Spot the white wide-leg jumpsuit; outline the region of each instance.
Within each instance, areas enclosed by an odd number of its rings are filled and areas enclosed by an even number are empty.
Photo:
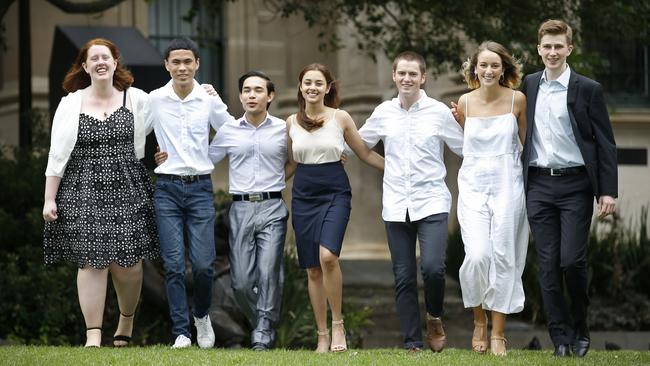
[[[521,159],[521,146],[519,141],[517,120],[513,113],[514,94],[510,113],[487,117],[469,117],[467,110],[464,131],[463,161],[458,178],[459,197],[458,202],[458,215],[465,252],[465,257],[459,273],[463,301],[466,308],[481,306],[485,309],[507,314],[520,312],[523,308],[525,299],[521,277],[524,269],[528,240],[528,233]]]

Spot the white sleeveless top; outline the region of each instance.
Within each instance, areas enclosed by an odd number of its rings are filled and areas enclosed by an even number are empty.
[[[516,117],[513,113],[515,92],[513,91],[511,110],[509,113],[485,117],[466,117],[464,129],[464,134],[463,157],[494,157],[507,154],[518,154],[521,150],[518,134],[518,126]],[[465,102],[466,108],[465,115],[468,116],[468,111],[469,97],[467,94]]]
[[[343,130],[339,125],[335,118],[337,109],[329,120],[324,122],[323,126],[310,132],[304,129],[297,121],[295,117],[291,120],[290,137],[292,141],[292,147],[293,157],[296,162],[304,164],[320,164],[339,161],[345,145]]]

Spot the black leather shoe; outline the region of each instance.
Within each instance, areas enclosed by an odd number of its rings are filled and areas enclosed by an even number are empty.
[[[572,350],[573,354],[577,357],[583,357],[587,354],[590,344],[590,336],[582,334],[577,334],[573,342],[572,346]]]
[[[255,351],[265,351],[269,349],[269,347],[265,344],[255,342],[257,343],[253,343],[251,349]]]
[[[561,344],[555,346],[555,350],[553,355],[557,357],[571,357],[570,346],[569,344]]]

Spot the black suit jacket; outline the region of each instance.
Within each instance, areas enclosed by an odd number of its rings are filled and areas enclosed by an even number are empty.
[[[567,95],[567,105],[573,133],[584,161],[587,172],[593,188],[593,193],[596,198],[605,195],[617,197],[618,178],[617,173],[617,155],[616,146],[606,104],[604,98],[602,87],[598,82],[571,71]],[[527,96],[527,128],[523,154],[523,170],[525,187],[527,188],[528,168],[532,151],[532,134],[535,123],[535,113],[536,103],[542,71],[524,77],[522,92]]]

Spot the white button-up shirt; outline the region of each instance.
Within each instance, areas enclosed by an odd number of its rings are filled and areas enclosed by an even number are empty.
[[[181,100],[173,90],[172,81],[150,93],[149,104],[146,110],[146,122],[147,131],[154,129],[157,140],[161,150],[168,152],[168,159],[153,171],[158,174],[189,175],[197,175],[208,174],[212,172],[214,165],[209,159],[208,152],[210,125],[217,131],[225,122],[235,120],[227,111],[227,107],[218,96],[210,96],[195,79],[192,91],[186,98]]]
[[[209,155],[213,163],[219,162],[227,155],[229,159],[229,193],[234,194],[245,194],[249,193],[282,191],[285,187],[285,164],[288,158],[286,122],[267,113],[266,119],[257,127],[249,123],[244,116],[238,120],[228,122],[221,127],[210,144]]]
[[[461,155],[463,142],[463,131],[453,117],[449,108],[442,103],[428,97],[422,89],[419,100],[407,111],[403,109],[398,98],[383,102],[373,112],[358,133],[369,147],[376,145],[379,140],[383,140],[385,155],[385,166],[383,182],[383,207],[382,216],[384,221],[405,222],[407,210],[411,221],[419,220],[433,214],[449,212],[451,205],[451,195],[445,183],[446,169],[444,163],[444,142],[457,154]]]
[[[566,69],[557,80],[547,80],[546,71],[542,74],[538,91],[535,110],[535,121],[532,136],[532,152],[530,165],[547,168],[563,168],[584,165],[584,160],[575,139],[567,106],[567,94],[571,71],[568,65]]]

